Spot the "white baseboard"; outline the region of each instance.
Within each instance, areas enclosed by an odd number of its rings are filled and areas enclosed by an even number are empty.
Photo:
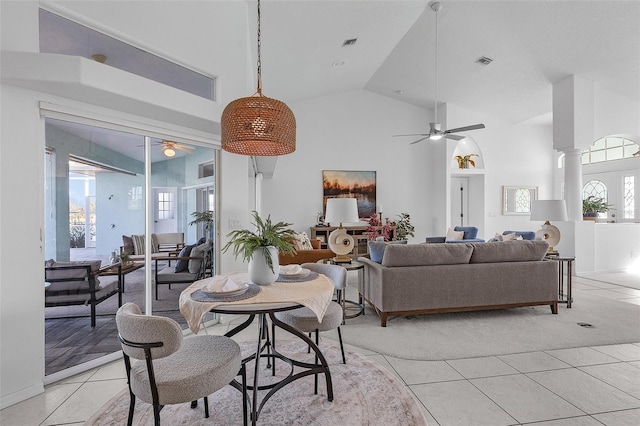
[[[3,395],[0,399],[0,410],[23,401],[30,398],[38,395],[44,392],[44,384],[37,384],[8,395]]]

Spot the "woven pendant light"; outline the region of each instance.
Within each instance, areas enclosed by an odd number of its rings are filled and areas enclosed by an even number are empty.
[[[286,104],[278,100],[266,97],[262,94],[261,81],[260,0],[258,0],[258,30],[257,34],[258,46],[257,53],[258,57],[257,66],[257,91],[253,96],[236,99],[227,105],[222,114],[221,123],[221,138],[222,148],[226,151],[242,155],[257,156],[273,156],[289,154],[295,151],[296,145],[296,124],[294,115]]]

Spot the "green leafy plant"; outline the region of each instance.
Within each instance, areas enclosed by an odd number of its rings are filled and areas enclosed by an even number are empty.
[[[122,262],[123,265],[127,264],[131,259],[130,254],[124,251],[120,253],[120,258]]]
[[[610,210],[614,210],[613,206],[605,202],[603,198],[597,197],[591,195],[584,199],[583,200],[583,215],[591,215],[600,213],[604,213]]]
[[[394,223],[396,230],[396,240],[408,240],[408,237],[414,237],[415,228],[410,221],[410,215],[407,213],[402,213],[398,215],[399,219]]]
[[[256,211],[252,211],[254,222],[252,224],[256,230],[250,231],[246,229],[240,230],[235,230],[227,234],[230,239],[221,251],[224,253],[233,246],[233,253],[236,259],[241,255],[245,262],[249,262],[255,250],[262,247],[274,246],[280,253],[287,254],[296,254],[293,242],[295,238],[296,232],[288,227],[292,225],[291,223],[280,222],[273,224],[269,215],[266,220],[262,220]],[[267,250],[263,250],[265,261],[273,273],[274,271],[272,260]]]
[[[214,212],[209,210],[210,211],[199,212],[197,211],[190,214],[195,219],[188,223],[190,226],[199,224],[200,223],[204,223],[205,235],[209,235],[211,230],[213,226],[214,218]]]

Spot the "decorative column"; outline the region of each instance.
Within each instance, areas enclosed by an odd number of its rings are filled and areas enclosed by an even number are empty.
[[[567,216],[570,221],[578,221],[582,220],[582,164],[581,160],[582,156],[582,149],[563,149],[565,155],[564,162],[564,194],[567,210]]]

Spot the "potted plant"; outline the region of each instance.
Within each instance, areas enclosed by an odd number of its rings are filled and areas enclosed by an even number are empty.
[[[591,220],[595,221],[600,213],[604,213],[608,211],[613,209],[612,205],[608,204],[603,198],[591,195],[583,199],[583,220]]]
[[[468,169],[470,165],[474,167],[475,167],[475,162],[470,158],[473,156],[479,157],[479,155],[477,154],[470,154],[462,156],[460,155],[456,155],[455,157],[458,163],[459,168],[462,169]]]
[[[125,266],[132,262],[129,253],[123,251],[123,252],[120,253],[120,259],[123,266]]]
[[[233,245],[233,252],[236,259],[241,255],[244,261],[249,263],[249,277],[252,282],[259,285],[267,285],[275,282],[279,273],[278,253],[296,255],[293,243],[296,233],[288,227],[293,224],[281,222],[273,224],[269,215],[266,220],[262,220],[256,211],[253,211],[253,215],[255,231],[245,229],[232,231],[227,235],[230,239],[222,250],[223,254]]]
[[[209,211],[200,212],[196,211],[191,213],[194,219],[187,225],[197,225],[201,223],[204,225],[205,233],[205,237],[207,236],[211,237],[211,231],[213,226],[214,216],[214,212],[209,210]]]
[[[396,240],[408,240],[408,237],[414,237],[415,228],[410,222],[410,215],[407,213],[402,213],[398,215],[399,218],[400,219],[393,224],[396,229]]]

